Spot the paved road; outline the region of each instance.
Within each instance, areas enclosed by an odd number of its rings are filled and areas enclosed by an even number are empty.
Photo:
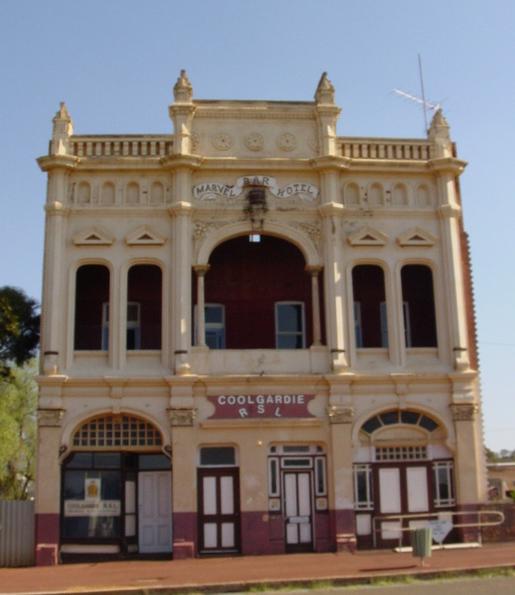
[[[510,595],[515,594],[515,576],[511,577],[499,577],[471,578],[447,580],[431,580],[422,583],[418,582],[380,586],[352,587],[354,586],[322,589],[311,589],[280,591],[263,591],[260,595],[280,595],[285,592],[289,595],[408,595]]]

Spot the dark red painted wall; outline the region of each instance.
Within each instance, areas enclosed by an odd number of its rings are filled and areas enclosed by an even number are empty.
[[[84,265],[77,270],[76,279],[75,329],[75,350],[101,350],[102,324],[102,304],[109,301],[109,270],[104,265]]]
[[[154,265],[136,265],[130,268],[128,276],[128,302],[136,302],[140,304],[141,327],[141,349],[161,349],[161,343],[162,277],[160,268]]]
[[[305,260],[300,251],[290,243],[270,236],[261,236],[261,243],[250,243],[247,235],[225,242],[217,247],[211,255],[209,263],[211,267],[205,278],[205,302],[225,304],[226,328],[226,349],[275,348],[275,332],[274,303],[280,301],[304,301],[306,328],[306,348],[312,344],[311,288],[310,275],[305,272]],[[197,294],[193,291],[194,300]]]

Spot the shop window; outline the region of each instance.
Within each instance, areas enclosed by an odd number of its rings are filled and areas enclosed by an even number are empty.
[[[388,347],[388,338],[385,293],[384,274],[382,268],[376,265],[358,265],[353,268],[352,274],[354,309],[354,323],[356,344],[357,348]]]
[[[108,311],[110,274],[106,266],[100,265],[84,265],[78,268],[76,275],[75,322],[74,349],[79,350],[107,350],[109,333]]]
[[[443,507],[455,505],[455,499],[454,499],[452,478],[453,464],[449,461],[444,462],[438,462],[433,464],[434,482],[434,507]]]
[[[161,348],[162,286],[162,276],[161,269],[155,265],[136,265],[129,268],[128,279],[128,295],[126,329],[126,349],[131,350],[149,350]]]
[[[401,273],[404,320],[405,341],[406,347],[437,347],[434,295],[432,272],[430,268],[424,265],[407,265],[402,268]]]
[[[355,509],[364,510],[370,510],[374,508],[374,505],[372,495],[372,477],[370,465],[363,464],[361,465],[354,465],[353,472],[354,470],[354,505]]]
[[[215,466],[236,466],[235,448],[231,447],[225,447],[204,447],[200,448],[200,466],[206,466],[210,467]]]
[[[305,347],[304,316],[304,304],[297,302],[280,302],[275,304],[276,336],[276,347],[279,349],[300,349]]]

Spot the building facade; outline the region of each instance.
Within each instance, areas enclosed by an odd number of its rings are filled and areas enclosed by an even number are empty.
[[[172,555],[177,558],[207,554],[256,554],[390,546],[407,534],[398,530],[428,514],[475,509],[486,497],[471,281],[458,180],[466,164],[458,158],[442,113],[436,112],[426,139],[337,137],[338,113],[332,83],[323,74],[312,102],[195,100],[187,75],[181,71],[169,109],[174,134],[152,135],[75,135],[64,103],[54,118],[49,154],[37,160],[47,179],[37,490],[37,557],[40,564],[54,563],[68,555]]]

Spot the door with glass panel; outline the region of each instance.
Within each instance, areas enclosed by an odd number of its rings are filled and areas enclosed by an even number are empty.
[[[239,490],[239,468],[199,468],[198,473],[199,497],[198,507],[199,511],[199,553],[236,553],[240,551],[240,513]]]

